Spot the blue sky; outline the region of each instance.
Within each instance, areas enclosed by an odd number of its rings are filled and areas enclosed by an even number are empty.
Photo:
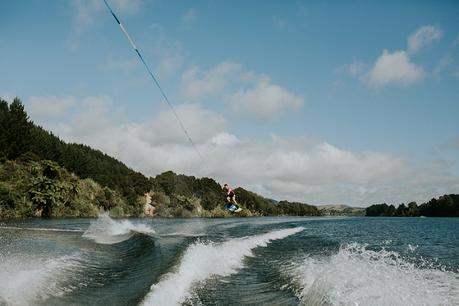
[[[32,119],[67,140],[89,144],[119,158],[135,169],[151,176],[169,169],[188,174],[208,175],[235,185],[247,186],[265,195],[314,203],[344,203],[361,206],[376,202],[423,201],[443,193],[459,192],[459,25],[459,4],[454,1],[226,1],[109,1],[164,87],[205,159],[204,166],[189,146],[143,67],[101,0],[83,1],[0,1],[0,96],[8,99],[17,95],[23,100]]]

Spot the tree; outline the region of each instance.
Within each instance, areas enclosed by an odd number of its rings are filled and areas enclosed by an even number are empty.
[[[9,147],[9,108],[8,103],[4,100],[0,98],[0,158],[5,159],[7,158],[7,154],[8,152],[7,148]]]
[[[419,216],[419,209],[416,202],[410,202],[408,205],[408,210],[407,215],[410,216]]]
[[[386,215],[388,210],[389,210],[389,206],[385,203],[381,204],[378,204],[372,205],[366,208],[366,216],[384,216]]]
[[[399,216],[405,216],[407,212],[407,208],[404,203],[403,203],[399,205],[396,211],[396,215]]]
[[[5,209],[12,209],[15,207],[15,203],[12,195],[8,187],[5,185],[1,183],[0,184],[0,209],[4,208]]]
[[[6,150],[5,154],[8,159],[15,159],[23,153],[28,152],[31,140],[30,135],[31,127],[28,116],[24,109],[23,105],[19,99],[15,98],[9,107],[8,118],[1,118],[4,120],[2,124],[2,133],[6,133],[0,138],[6,140]],[[0,107],[4,109],[4,105]]]

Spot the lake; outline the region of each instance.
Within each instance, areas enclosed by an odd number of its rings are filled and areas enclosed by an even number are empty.
[[[354,218],[300,217],[201,219],[112,219],[105,214],[98,219],[29,220],[0,222],[0,305],[392,305],[459,305],[459,219],[447,218]]]

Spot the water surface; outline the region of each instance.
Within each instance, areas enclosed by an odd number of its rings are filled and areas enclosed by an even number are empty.
[[[61,220],[32,220],[0,223],[0,305],[392,305],[459,305],[459,220],[447,218],[315,218],[298,217],[209,219],[144,219],[112,220],[107,215],[95,220],[83,219]]]

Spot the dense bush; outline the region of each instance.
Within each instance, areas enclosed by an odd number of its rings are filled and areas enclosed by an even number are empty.
[[[115,191],[102,186],[90,179],[81,179],[62,168],[54,162],[46,160],[38,161],[8,161],[0,166],[0,218],[31,217],[35,216],[46,217],[96,217],[101,209],[106,210],[123,209],[124,215],[139,214],[139,208],[134,210],[132,205],[127,205],[123,198]]]

